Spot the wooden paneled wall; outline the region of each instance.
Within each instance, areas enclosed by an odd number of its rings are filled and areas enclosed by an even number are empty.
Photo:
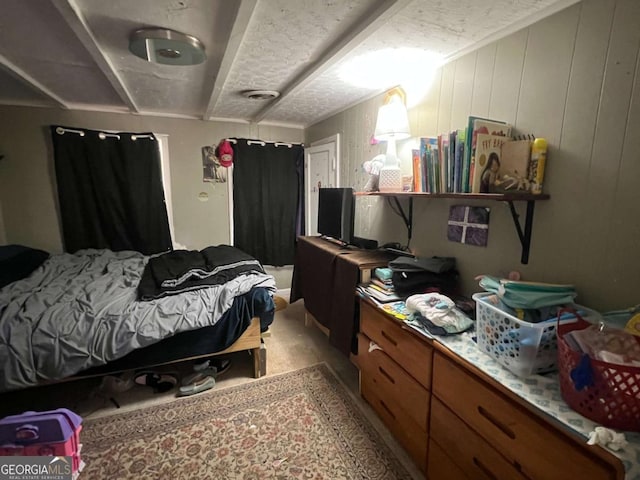
[[[414,137],[432,136],[465,126],[469,114],[509,121],[518,133],[531,133],[548,139],[549,151],[544,190],[552,199],[537,203],[529,265],[520,265],[520,246],[507,206],[496,202],[464,202],[492,208],[488,248],[459,245],[445,239],[449,205],[460,204],[460,200],[421,199],[414,201],[414,234],[411,244],[420,256],[449,255],[457,257],[466,293],[479,290],[474,277],[479,274],[505,275],[513,269],[521,272],[524,279],[577,284],[580,302],[604,310],[640,304],[640,78],[638,74],[640,47],[640,2],[636,0],[585,0],[441,67],[425,99],[409,112]],[[307,129],[306,143],[338,133],[343,137],[341,183],[361,189],[367,179],[361,168],[362,162],[381,152],[383,147],[369,145],[381,96],[363,103]],[[382,199],[358,198],[356,235],[387,241],[407,242],[403,224]],[[415,138],[399,146],[404,171],[410,173],[410,150],[416,146]]]

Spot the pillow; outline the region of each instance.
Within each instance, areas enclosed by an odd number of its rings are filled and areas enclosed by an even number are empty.
[[[0,288],[2,288],[10,283],[20,280],[27,277],[45,261],[49,258],[49,253],[41,250],[19,245],[9,245],[5,246],[0,246]]]

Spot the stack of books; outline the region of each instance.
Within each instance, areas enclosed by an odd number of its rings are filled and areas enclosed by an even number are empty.
[[[407,310],[404,298],[396,294],[391,278],[391,270],[387,268],[376,268],[374,274],[369,282],[358,285],[357,290],[361,296],[369,299],[375,303],[377,307],[394,317],[404,322],[412,314]]]
[[[358,291],[367,297],[373,300],[377,303],[386,303],[401,300],[401,298],[393,291],[381,286],[373,280],[371,282],[367,283],[360,284],[358,287]]]
[[[378,303],[387,303],[402,300],[402,298],[397,295],[390,277],[377,273],[382,269],[377,269],[375,275],[372,277],[370,282],[361,284],[358,288],[360,292]]]
[[[532,142],[536,139],[533,134],[513,135],[513,127],[505,121],[469,116],[467,127],[443,133],[435,137],[420,137],[420,148],[412,151],[413,181],[413,191],[432,193],[528,193],[532,191],[532,174],[529,167]]]

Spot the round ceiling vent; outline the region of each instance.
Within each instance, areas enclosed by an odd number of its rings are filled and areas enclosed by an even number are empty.
[[[279,92],[270,90],[249,90],[242,92],[243,96],[250,99],[257,100],[267,100],[277,98],[280,94]]]

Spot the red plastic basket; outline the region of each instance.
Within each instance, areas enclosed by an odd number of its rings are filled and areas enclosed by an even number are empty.
[[[587,357],[592,372],[590,385],[576,385],[571,374],[584,360],[585,354],[574,350],[564,339],[564,335],[573,330],[580,330],[592,325],[577,314],[579,320],[573,323],[559,324],[557,328],[558,362],[561,395],[567,404],[575,411],[603,426],[626,431],[640,431],[640,367],[618,365]],[[640,341],[637,337],[630,335],[629,342]]]

